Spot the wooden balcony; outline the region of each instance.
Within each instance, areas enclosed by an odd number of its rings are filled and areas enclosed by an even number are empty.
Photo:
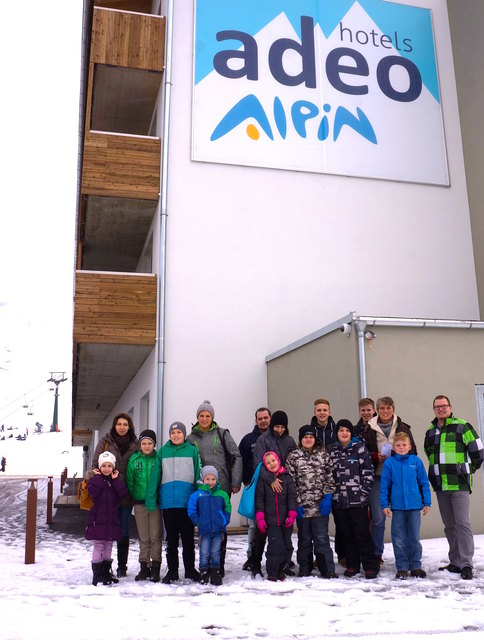
[[[95,7],[93,13],[91,49],[91,62],[105,64],[158,71],[162,71],[164,66],[165,29],[166,21],[165,17],[120,11],[106,8]]]
[[[74,318],[74,343],[116,344],[121,345],[154,345],[156,333],[156,317],[157,277],[151,274],[127,274],[86,271],[76,271]]]
[[[150,200],[158,200],[160,188],[160,171],[161,143],[159,138],[155,138],[110,134],[87,131],[85,137],[82,170],[82,179],[81,190],[83,194],[90,195],[135,198]]]

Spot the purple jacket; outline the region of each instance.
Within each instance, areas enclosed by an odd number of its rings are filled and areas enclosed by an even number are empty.
[[[119,476],[115,479],[100,474],[92,476],[88,483],[88,490],[93,500],[94,505],[89,512],[88,523],[85,535],[86,539],[91,540],[111,540],[116,541],[122,539],[122,534],[119,522],[118,503],[120,500],[128,496],[128,490],[124,482]]]

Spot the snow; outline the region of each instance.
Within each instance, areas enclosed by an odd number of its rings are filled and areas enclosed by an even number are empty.
[[[287,578],[285,582],[270,583],[260,578],[255,579],[240,569],[246,557],[246,535],[229,535],[225,580],[222,587],[204,586],[183,580],[170,585],[136,582],[138,542],[131,543],[127,578],[112,586],[91,586],[91,543],[76,536],[53,532],[46,523],[47,478],[38,480],[36,564],[24,565],[27,477],[0,476],[1,547],[0,556],[0,638],[9,640],[154,639],[201,640],[211,638],[223,639],[272,637],[276,640],[315,638],[382,638],[414,640],[428,634],[437,639],[470,640],[484,638],[484,536],[476,536],[475,580],[465,582],[457,575],[438,571],[438,567],[447,563],[447,544],[445,539],[423,540],[423,566],[428,572],[428,579],[394,580],[395,567],[391,545],[386,545],[382,571],[376,580],[365,580],[362,576],[328,581],[314,575],[307,578]],[[60,481],[54,477],[54,500]],[[163,554],[162,574],[167,570]],[[298,537],[294,535],[295,550]]]

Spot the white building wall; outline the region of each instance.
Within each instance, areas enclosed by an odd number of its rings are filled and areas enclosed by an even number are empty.
[[[446,4],[444,0],[412,0],[412,5],[432,8],[451,188],[318,174],[195,162],[191,161],[191,111],[194,1],[174,2],[174,31],[168,201],[164,429],[176,418],[191,426],[198,404],[206,398],[213,403],[219,424],[230,428],[237,442],[254,425],[253,410],[266,402],[266,355],[356,308],[361,315],[478,319],[478,304],[455,82]],[[143,383],[154,380],[155,363],[150,359],[118,405],[125,411],[131,406],[129,398],[144,395]]]

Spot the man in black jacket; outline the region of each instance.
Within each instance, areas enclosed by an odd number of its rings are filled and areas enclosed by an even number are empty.
[[[243,474],[242,478],[244,485],[248,485],[251,481],[254,469],[254,464],[253,460],[254,454],[254,448],[259,437],[266,432],[269,427],[271,417],[271,413],[267,407],[261,407],[255,411],[255,418],[256,424],[251,432],[250,432],[243,437],[239,445],[239,450],[242,456],[243,468]],[[247,559],[243,565],[243,570],[252,571],[252,543],[254,535],[255,524],[255,520],[248,520],[248,538]]]

